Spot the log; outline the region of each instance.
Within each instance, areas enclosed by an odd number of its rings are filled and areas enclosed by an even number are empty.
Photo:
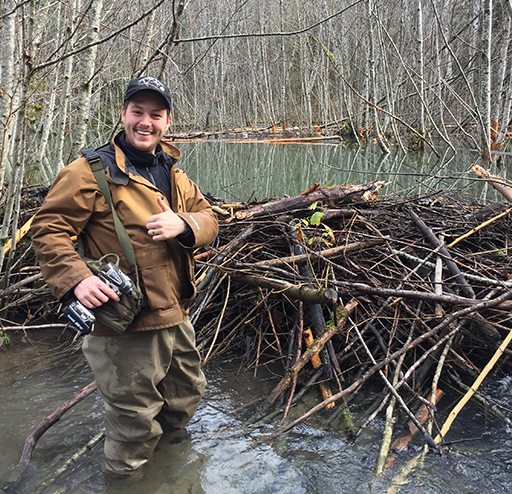
[[[434,247],[439,249],[439,253],[443,256],[443,261],[453,275],[458,284],[460,285],[462,293],[467,297],[471,298],[475,298],[475,294],[471,286],[467,281],[445,247],[441,245],[438,239],[432,231],[419,217],[412,209],[407,210],[416,224],[425,237],[431,244]]]
[[[296,285],[285,281],[268,278],[254,274],[244,274],[233,271],[229,275],[238,281],[263,288],[274,289],[274,292],[281,292],[290,297],[297,300],[301,300],[308,304],[325,304],[332,305],[337,301],[338,295],[336,290],[332,289],[315,288],[305,285]]]
[[[287,212],[300,209],[306,209],[315,202],[320,202],[326,204],[353,203],[360,202],[371,202],[377,199],[386,182],[380,181],[376,181],[365,184],[359,185],[336,186],[331,188],[318,188],[308,194],[294,197],[281,199],[276,201],[261,205],[255,206],[246,210],[236,211],[235,218],[239,220],[244,220],[281,214]]]

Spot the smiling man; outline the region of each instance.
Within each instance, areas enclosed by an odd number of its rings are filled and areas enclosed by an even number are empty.
[[[90,334],[84,337],[83,349],[105,403],[106,433],[104,471],[119,475],[131,475],[148,461],[163,431],[183,428],[195,413],[206,384],[195,343],[194,330],[187,315],[195,296],[193,249],[208,244],[217,236],[217,218],[198,188],[178,166],[179,150],[161,140],[170,122],[171,97],[168,87],[154,77],[142,77],[129,82],[121,110],[124,129],[108,144],[96,150],[106,176],[114,208],[129,236],[134,249],[138,275],[131,270],[117,235],[112,212],[85,157],[78,159],[60,171],[32,225],[32,241],[45,279],[56,297],[64,302],[74,297],[92,311],[111,300],[119,301],[118,295],[97,276],[93,274],[72,245],[71,236],[80,235],[87,258],[98,259],[110,253],[120,258],[119,267],[135,282],[138,277],[145,301],[144,306],[122,334],[107,325],[96,322]]]

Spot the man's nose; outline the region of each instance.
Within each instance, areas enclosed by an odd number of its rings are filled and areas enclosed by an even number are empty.
[[[148,126],[150,125],[150,118],[148,114],[144,114],[141,116],[140,123],[140,124]]]

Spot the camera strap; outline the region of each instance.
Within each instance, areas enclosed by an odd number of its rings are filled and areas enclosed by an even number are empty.
[[[133,245],[126,229],[119,218],[114,207],[110,191],[103,167],[101,160],[95,150],[83,151],[83,156],[87,159],[93,173],[100,189],[108,204],[112,212],[116,231],[121,246],[132,271],[135,275],[136,286],[140,294],[139,275]]]

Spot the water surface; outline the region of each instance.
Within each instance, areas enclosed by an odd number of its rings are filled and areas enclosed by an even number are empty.
[[[375,420],[354,445],[350,445],[340,418],[326,425],[331,412],[324,411],[270,444],[267,435],[276,430],[280,419],[256,429],[247,428],[252,412],[241,407],[267,394],[277,381],[261,374],[255,378],[252,373],[238,372],[238,367],[222,368],[207,368],[209,385],[199,409],[187,431],[163,436],[153,459],[144,469],[142,478],[134,481],[110,481],[101,473],[102,443],[93,448],[52,481],[48,482],[54,471],[102,429],[103,409],[100,397],[95,393],[73,408],[41,438],[34,452],[31,464],[13,491],[18,494],[46,494],[69,493],[80,494],[169,493],[245,494],[260,493],[321,494],[329,492],[358,493],[403,493],[504,494],[512,491],[512,433],[499,421],[470,403],[450,431],[449,440],[469,440],[455,444],[442,456],[430,453],[405,476],[404,469],[421,450],[421,440],[415,438],[409,450],[400,457],[384,479],[375,481],[372,474],[381,438],[382,419]],[[25,438],[36,425],[62,402],[91,381],[92,377],[81,353],[60,355],[50,366],[32,371],[15,367],[2,376],[0,411],[0,482],[7,480],[13,466],[17,461]],[[500,377],[485,385],[485,391],[508,408],[512,406],[511,377]],[[363,421],[371,403],[379,397],[380,389],[376,387],[366,391],[350,405],[356,425]],[[291,411],[290,420],[301,414],[319,401],[318,391],[312,390],[298,406]],[[438,419],[443,420],[453,403],[448,394]],[[47,488],[37,491],[45,481]]]
[[[471,170],[472,164],[480,164],[479,154],[470,150],[444,150],[438,155],[428,150],[420,155],[382,154],[376,146],[360,149],[351,149],[342,144],[273,144],[253,142],[237,143],[222,141],[204,141],[174,144],[182,151],[181,164],[188,174],[203,190],[228,201],[246,201],[254,199],[276,198],[288,195],[295,195],[318,183],[324,186],[348,184],[359,184],[377,180],[388,182],[382,194],[425,195],[439,191],[449,194],[456,191],[466,198],[484,202],[502,199],[493,189],[486,186]],[[503,153],[500,157],[500,169],[493,171],[506,179],[512,156]]]

